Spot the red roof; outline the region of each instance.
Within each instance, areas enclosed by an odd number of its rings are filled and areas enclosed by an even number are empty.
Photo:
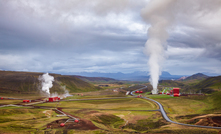
[[[179,94],[174,94],[174,97],[179,97]]]
[[[26,102],[30,102],[30,100],[23,100],[23,102],[28,103]]]
[[[179,90],[181,89],[178,88],[173,88],[173,93],[175,94],[179,94]]]

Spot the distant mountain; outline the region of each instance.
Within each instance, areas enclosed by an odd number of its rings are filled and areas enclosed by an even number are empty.
[[[120,81],[118,80],[116,80],[112,78],[100,77],[89,77],[83,76],[73,75],[76,77],[84,81],[92,83],[115,83]]]
[[[182,81],[186,79],[187,77],[188,76],[184,76],[176,80],[178,81]]]
[[[138,81],[149,81],[150,75],[149,77],[149,72],[141,71],[135,71],[137,72],[129,73],[124,73],[120,72],[116,73],[107,73],[91,72],[78,72],[73,74],[76,75],[77,75],[89,77],[103,77],[112,78],[117,80],[121,80]],[[171,75],[169,72],[163,71],[160,77],[160,80],[165,80],[178,79],[184,75]]]
[[[209,77],[210,76],[205,75],[201,73],[196,73],[198,74],[195,74],[184,79],[184,81],[193,80],[203,80]]]
[[[205,72],[201,72],[204,74],[208,76],[220,76],[221,74],[215,73]]]

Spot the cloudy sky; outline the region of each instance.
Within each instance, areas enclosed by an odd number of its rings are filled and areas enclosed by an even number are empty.
[[[149,71],[148,63],[148,57],[144,53],[144,45],[148,38],[148,29],[151,25],[140,12],[152,1],[146,0],[72,0],[49,0],[45,1],[37,0],[0,0],[0,70],[26,71],[64,73],[83,72],[121,72],[128,73],[136,71]],[[165,59],[162,63],[162,70],[167,71],[173,74],[188,75],[200,72],[221,73],[221,0],[174,0],[172,9],[165,10],[172,16],[170,23],[166,29],[168,33],[167,43],[164,54]],[[158,3],[164,9],[164,3]]]

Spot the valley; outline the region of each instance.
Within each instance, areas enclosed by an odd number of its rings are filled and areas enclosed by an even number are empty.
[[[83,83],[85,82],[75,82],[71,76],[61,76],[54,74],[55,78],[63,85],[64,83],[71,86],[66,86],[72,96],[69,96],[58,101],[52,102],[44,102],[47,100],[47,96],[35,95],[28,95],[22,92],[18,95],[10,92],[6,92],[0,93],[0,120],[0,132],[5,133],[16,133],[20,134],[31,133],[35,133],[39,134],[44,133],[56,134],[69,133],[67,134],[75,133],[79,134],[86,133],[114,133],[124,133],[180,133],[199,134],[204,133],[208,134],[213,133],[215,134],[220,132],[220,129],[204,128],[199,128],[180,125],[168,122],[163,118],[157,104],[151,101],[143,99],[142,97],[146,97],[160,102],[163,106],[169,118],[173,121],[186,124],[219,127],[220,125],[221,109],[219,104],[221,103],[220,95],[221,92],[215,91],[209,94],[204,92],[205,96],[187,96],[173,97],[169,95],[151,95],[150,92],[152,90],[149,83],[144,84],[148,87],[143,90],[141,99],[136,96],[126,95],[126,91],[133,91],[142,88],[143,84],[141,85],[136,82],[128,82],[110,81],[103,82],[103,78],[86,84],[84,88],[80,91],[81,88],[74,89],[73,83]],[[70,118],[62,115],[55,110],[58,109],[74,117],[79,119],[79,123],[71,122],[65,122]],[[165,88],[180,87],[176,83],[170,82],[170,84],[166,84],[164,82],[160,84],[158,89],[161,91]],[[33,102],[26,103],[22,102],[22,99],[31,99]],[[93,89],[85,91],[86,85],[90,85]],[[65,127],[60,127],[61,123],[65,123]],[[99,87],[101,84],[109,86],[103,87]],[[199,82],[207,80],[212,78],[208,78],[199,81]],[[53,92],[57,90],[50,90]]]

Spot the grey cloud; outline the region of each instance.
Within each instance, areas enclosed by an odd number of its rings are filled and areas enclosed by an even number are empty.
[[[44,71],[61,72],[96,71],[116,72],[120,71],[130,72],[142,70],[148,71],[147,62],[148,58],[143,53],[143,47],[147,37],[146,29],[149,25],[142,20],[140,14],[141,9],[149,2],[144,0],[140,1],[128,0],[118,1],[120,0],[97,0],[93,1],[89,0],[67,0],[39,1],[19,0],[21,1],[8,0],[0,2],[0,69],[13,70]],[[221,56],[220,39],[220,27],[219,23],[220,19],[214,19],[214,17],[219,16],[220,10],[218,6],[219,2],[215,0],[210,3],[204,0],[201,2],[197,0],[196,2],[205,3],[203,6],[192,9],[193,11],[185,13],[185,8],[190,10],[188,6],[190,1],[183,2],[184,6],[177,17],[177,21],[173,24],[174,30],[170,30],[170,37],[167,44],[175,48],[186,48],[190,50],[193,48],[205,50],[202,55],[202,58],[211,60],[212,65],[217,66],[217,64],[212,64],[212,62],[219,62]],[[165,69],[173,71],[173,65],[180,64],[180,59],[188,61],[188,57],[185,57],[185,53],[181,53],[177,55],[169,55],[168,62],[173,64],[169,66],[165,65]],[[203,11],[203,15],[197,20],[197,15],[205,8],[208,10]],[[201,63],[194,65],[200,70]],[[196,60],[202,59],[199,55]],[[180,33],[175,31],[180,28]],[[205,21],[212,17],[211,21]],[[189,62],[186,66],[193,64]],[[207,8],[205,4],[210,4]],[[211,17],[211,12],[215,15]],[[212,20],[214,20],[214,25],[212,25]],[[209,70],[213,70],[208,66]]]

